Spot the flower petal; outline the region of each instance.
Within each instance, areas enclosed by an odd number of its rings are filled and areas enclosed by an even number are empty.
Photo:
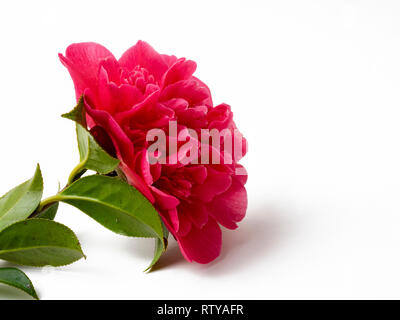
[[[210,202],[215,196],[223,193],[228,190],[231,185],[232,181],[231,177],[228,174],[220,172],[211,168],[212,167],[207,167],[207,177],[203,184],[195,185],[192,189],[192,197],[200,200],[206,202]]]
[[[181,80],[186,80],[190,78],[195,71],[196,69],[196,63],[193,61],[182,58],[175,63],[170,67],[164,75],[162,81],[162,87],[166,87],[170,84],[177,82]]]
[[[176,233],[177,237],[182,237],[187,235],[191,230],[193,225],[189,216],[185,214],[182,210],[177,210],[178,214],[179,223],[179,227]]]
[[[162,57],[165,62],[168,66],[169,68],[172,65],[178,60],[176,56],[172,55],[161,54]]]
[[[209,96],[208,91],[205,87],[199,85],[197,81],[193,80],[182,80],[167,86],[162,92],[160,97],[160,101],[165,101],[176,98],[183,98],[188,102],[190,106],[203,105],[205,100],[207,100]]]
[[[113,143],[107,132],[101,127],[97,125],[94,125],[90,130],[91,135],[94,137],[97,142],[105,151],[113,157],[116,157],[116,151]]]
[[[194,80],[200,85],[198,86],[205,88],[205,90],[207,93],[208,97],[203,102],[206,106],[211,107],[213,106],[212,95],[211,97],[211,92],[207,85],[199,79],[197,77],[193,76],[190,78]]]
[[[183,215],[189,218],[194,225],[199,229],[203,228],[206,223],[207,223],[209,215],[207,210],[204,204],[200,202],[194,202],[188,203],[184,201],[182,201],[178,207],[178,211]]]
[[[59,53],[59,57],[62,63],[68,70],[71,76],[75,86],[76,95],[77,101],[80,97],[86,88],[91,88],[93,91],[97,86],[97,80],[99,69],[99,67],[103,60],[108,59],[108,64],[112,64],[116,62],[116,59],[110,51],[101,45],[93,42],[88,42],[84,43],[78,43],[70,45],[66,50],[65,56]]]
[[[218,257],[221,251],[222,239],[222,235],[221,230],[217,223],[214,219],[209,219],[207,223],[203,228],[199,229],[193,226],[190,231],[186,236],[182,237],[177,237],[178,242],[181,249],[182,253],[186,259],[190,262],[194,261],[199,263],[206,264]]]
[[[129,184],[133,186],[137,189],[154,205],[156,200],[146,183],[142,180],[143,179],[132,170],[121,160],[119,167],[120,167],[122,171],[125,175]]]
[[[167,70],[168,66],[163,57],[153,49],[150,45],[143,41],[138,41],[134,46],[129,49],[123,54],[119,60],[120,66],[126,68],[131,71],[137,66],[143,67],[149,71],[159,82],[163,75]]]
[[[226,128],[230,128],[232,123],[233,115],[231,111],[231,109],[229,105],[223,103],[215,107],[208,112],[207,117],[209,124],[208,128],[213,129],[222,130]]]
[[[240,182],[233,178],[231,187],[224,193],[215,197],[211,202],[207,204],[208,211],[220,224],[229,229],[236,229],[237,227],[236,221],[237,222],[241,221],[244,217],[246,212],[248,202],[246,189]]]
[[[176,208],[179,204],[179,200],[173,196],[166,193],[152,186],[149,187],[152,191],[157,201],[157,205],[163,210],[170,210]]]

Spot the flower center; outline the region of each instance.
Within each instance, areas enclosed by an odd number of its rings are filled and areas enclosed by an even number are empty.
[[[129,84],[135,86],[140,90],[144,92],[148,84],[153,84],[158,85],[158,84],[155,80],[153,75],[148,72],[148,70],[138,65],[131,71],[124,69],[121,70],[121,82],[127,84]]]

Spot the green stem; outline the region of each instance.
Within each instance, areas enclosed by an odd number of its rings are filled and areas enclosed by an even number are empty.
[[[84,170],[84,167],[85,161],[81,161],[71,172],[68,179],[68,185],[72,184],[77,176]]]
[[[59,194],[55,194],[57,195],[51,196],[41,201],[37,210],[35,211],[40,212],[44,209],[44,207],[52,203],[57,202],[61,200],[61,196]]]
[[[83,160],[72,170],[70,174],[68,179],[68,183],[66,187],[73,183],[77,177],[81,175],[85,170],[84,166],[86,161],[87,160]],[[34,211],[38,213],[40,212],[48,205],[52,203],[60,201],[62,197],[59,193],[55,194],[57,195],[51,196],[41,201],[37,209],[37,210]]]

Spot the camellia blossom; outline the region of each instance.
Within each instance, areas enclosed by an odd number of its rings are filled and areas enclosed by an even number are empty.
[[[178,135],[192,129],[200,135],[202,129],[215,129],[226,133],[221,136],[221,148],[226,142],[227,132],[234,145],[239,141],[242,148],[240,155],[246,154],[246,141],[236,128],[230,106],[226,104],[214,106],[209,88],[200,80],[193,75],[196,69],[196,62],[158,53],[148,44],[140,40],[117,60],[109,50],[97,43],[79,43],[70,45],[67,49],[65,55],[59,54],[61,61],[67,68],[74,82],[77,100],[83,95],[84,99],[88,129],[105,150],[120,160],[120,169],[125,175],[129,183],[145,195],[158,211],[165,225],[178,242],[182,253],[187,260],[205,264],[220,256],[222,237],[220,225],[229,229],[237,229],[237,223],[244,218],[247,207],[247,195],[245,187],[247,176],[243,167],[238,163],[240,157],[204,144],[199,141],[197,152],[191,157],[200,159],[202,152],[207,149],[217,153],[221,159],[219,163],[195,161],[185,164],[181,162],[149,163],[148,149],[151,144],[146,135],[153,129],[160,129],[167,133],[168,143],[176,142],[178,146],[175,154],[178,159],[186,152],[179,149],[180,142],[168,130],[171,121],[176,122]],[[174,155],[167,151],[168,158]]]

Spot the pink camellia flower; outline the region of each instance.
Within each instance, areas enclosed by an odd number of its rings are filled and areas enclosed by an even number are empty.
[[[203,82],[193,76],[197,65],[193,61],[157,53],[147,42],[139,41],[117,60],[105,47],[95,43],[84,43],[72,44],[67,48],[65,56],[59,55],[61,61],[67,68],[74,82],[77,99],[84,96],[88,128],[99,143],[110,153],[120,159],[120,168],[127,178],[129,183],[142,192],[158,211],[165,225],[178,242],[183,255],[189,261],[208,263],[220,255],[222,240],[220,224],[229,229],[237,229],[237,223],[244,218],[247,207],[247,195],[244,185],[248,177],[242,166],[237,163],[246,151],[246,143],[242,135],[237,131],[229,104],[222,104],[213,107],[210,90]],[[202,129],[216,129],[223,133],[220,137],[221,147],[230,142],[240,142],[241,149],[238,156],[232,152],[207,146],[198,138],[198,143],[189,163],[180,161],[187,153],[187,149],[179,147],[184,143],[168,130],[172,120],[177,124],[177,134],[187,133],[189,129],[200,134]],[[151,144],[147,138],[149,132],[154,129],[160,129],[167,133],[169,144],[177,141],[178,147],[176,151],[165,151],[169,160],[174,154],[179,161],[163,163],[149,161],[148,149]],[[219,158],[219,163],[209,161],[204,163],[202,155],[206,149]]]

